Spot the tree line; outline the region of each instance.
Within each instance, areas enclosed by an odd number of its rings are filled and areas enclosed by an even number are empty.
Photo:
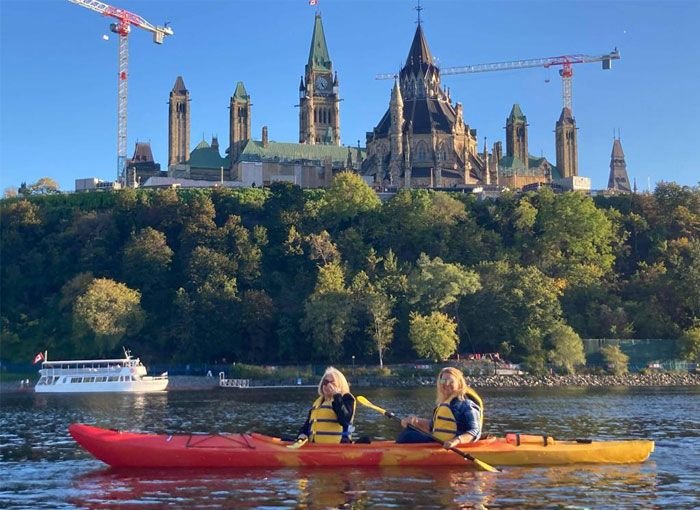
[[[497,352],[538,372],[549,362],[569,372],[585,362],[580,338],[685,338],[682,357],[700,362],[700,188],[662,182],[653,193],[591,198],[579,193],[554,194],[549,189],[479,201],[474,195],[404,189],[384,203],[356,174],[342,173],[327,190],[305,190],[282,182],[263,189],[133,190],[77,194],[29,193],[0,201],[0,355],[4,360],[27,361],[38,351],[48,350],[52,359],[116,355],[125,344],[141,356],[160,361],[218,361],[254,363],[345,362],[354,356],[359,362],[380,364],[424,358],[442,361],[455,353]]]

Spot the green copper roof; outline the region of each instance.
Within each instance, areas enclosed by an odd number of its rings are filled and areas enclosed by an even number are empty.
[[[549,163],[551,167],[551,179],[557,179],[561,177],[560,173],[557,167],[548,162],[545,157],[534,157],[529,154],[528,161],[528,167],[526,170],[522,161],[516,156],[507,156],[502,158],[499,163],[499,167],[505,172],[514,171],[519,175],[531,175],[545,162]]]
[[[308,65],[312,70],[323,71],[331,71],[332,65],[327,46],[322,23],[320,14],[317,13],[315,17],[315,22],[310,51],[309,56]]]
[[[358,150],[364,159],[366,151],[356,148],[333,145],[318,145],[275,142],[269,142],[265,148],[262,142],[251,140],[246,145],[239,157],[239,161],[254,162],[281,162],[310,161],[322,165],[327,158],[331,159],[334,166],[345,165],[349,150],[354,163],[358,162]]]
[[[190,154],[190,157],[188,163],[190,167],[201,168],[219,169],[222,165],[226,169],[229,166],[226,159],[221,157],[217,149],[212,147],[203,139]]]
[[[239,81],[236,86],[236,88],[234,93],[233,98],[242,101],[248,101],[249,97],[242,81]]]
[[[509,121],[520,120],[525,121],[526,119],[525,115],[522,112],[520,107],[517,103],[513,105],[511,112],[508,118]]]

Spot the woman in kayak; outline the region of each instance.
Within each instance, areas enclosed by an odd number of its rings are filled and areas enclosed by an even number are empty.
[[[310,410],[306,421],[299,431],[298,440],[308,439],[309,441],[317,443],[351,443],[351,435],[354,429],[353,423],[356,406],[355,398],[350,392],[349,385],[344,375],[334,367],[328,367],[318,385],[318,397],[313,404]]]
[[[397,443],[419,443],[432,441],[421,430],[429,433],[443,441],[443,447],[448,448],[454,447],[462,443],[468,443],[478,440],[481,434],[483,401],[475,391],[468,386],[462,372],[454,367],[448,367],[441,370],[437,378],[437,387],[436,406],[431,420],[420,418],[412,415],[400,421],[404,428],[397,438]]]

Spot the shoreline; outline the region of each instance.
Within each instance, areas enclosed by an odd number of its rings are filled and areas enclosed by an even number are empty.
[[[542,376],[518,375],[467,376],[468,383],[475,388],[519,388],[578,387],[656,387],[679,386],[700,386],[700,373],[657,372],[644,374],[638,373],[619,376],[609,375],[546,375]],[[398,378],[394,377],[361,377],[353,378],[350,370],[348,374],[352,387],[414,387],[431,386],[435,384],[435,377]],[[202,376],[171,376],[168,391],[208,391],[219,387],[217,378]],[[295,382],[275,380],[254,380],[249,388],[241,389],[223,388],[233,391],[246,391],[264,387],[268,389],[276,387],[296,387]],[[0,394],[23,392],[33,392],[33,381],[27,388],[18,381],[0,382]]]

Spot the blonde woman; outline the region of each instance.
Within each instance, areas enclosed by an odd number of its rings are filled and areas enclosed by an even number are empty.
[[[328,367],[318,385],[318,397],[312,405],[306,421],[299,431],[298,440],[308,438],[310,442],[321,443],[351,443],[351,436],[354,429],[353,423],[356,406],[355,398],[350,392],[349,385],[344,375],[337,369],[333,367]]]
[[[412,415],[400,421],[404,428],[397,439],[398,443],[408,443],[431,442],[430,438],[420,431],[428,432],[442,441],[445,448],[451,448],[463,443],[468,443],[478,440],[481,434],[483,401],[475,391],[468,386],[462,372],[454,367],[447,367],[441,370],[437,378],[436,405],[431,420],[420,418]]]

